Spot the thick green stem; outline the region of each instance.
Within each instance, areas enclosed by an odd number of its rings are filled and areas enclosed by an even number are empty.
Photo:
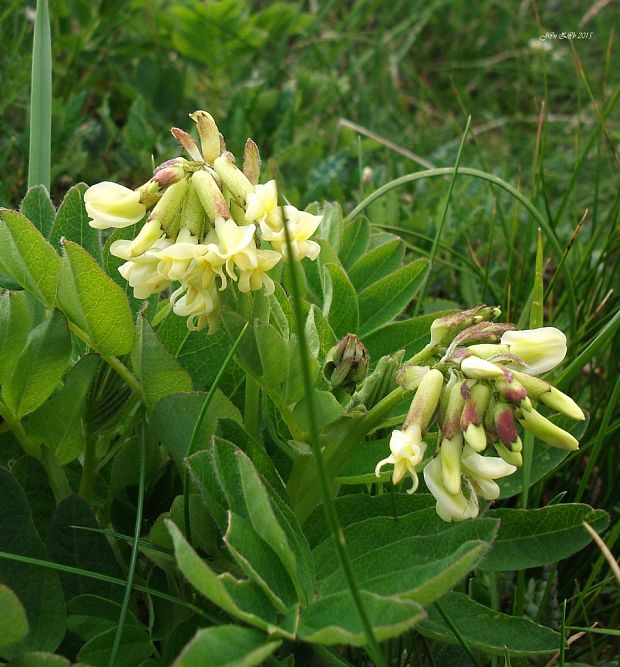
[[[42,454],[41,447],[30,440],[18,418],[13,415],[6,404],[0,402],[0,415],[15,436],[25,453],[41,462],[42,460]]]

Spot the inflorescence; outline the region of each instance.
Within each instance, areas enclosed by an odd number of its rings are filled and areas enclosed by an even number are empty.
[[[444,521],[457,521],[476,517],[479,512],[479,497],[490,501],[499,498],[500,488],[495,480],[513,474],[522,464],[522,442],[517,429],[518,423],[548,445],[569,450],[578,449],[578,440],[534,409],[534,402],[539,402],[575,420],[584,420],[584,413],[571,398],[537,376],[550,370],[563,361],[567,351],[566,338],[562,332],[552,327],[518,331],[514,325],[493,322],[500,314],[499,308],[481,306],[435,320],[431,328],[431,342],[417,357],[418,364],[422,358],[426,365],[418,365],[415,359],[401,369],[397,380],[405,390],[417,390],[402,428],[391,433],[389,456],[378,463],[375,472],[377,476],[385,465],[393,465],[392,481],[395,485],[408,475],[413,483],[407,492],[412,493],[418,488],[418,472],[422,468],[427,487],[436,499],[436,511]],[[435,418],[438,424],[437,451],[432,459],[425,459],[427,444],[423,439]],[[500,456],[488,455],[491,448]]]
[[[139,223],[150,210],[146,222],[133,240],[115,240],[110,247],[111,254],[125,261],[118,269],[133,289],[136,298],[145,299],[178,283],[170,298],[174,313],[187,318],[190,330],[216,329],[218,325],[219,294],[231,281],[244,293],[265,288],[267,295],[274,292],[274,282],[268,274],[287,254],[284,224],[288,227],[291,249],[296,259],[317,259],[321,247],[311,239],[323,217],[301,211],[291,205],[279,206],[275,180],[259,185],[260,158],[256,144],[250,139],[246,141],[242,170],[236,168],[234,155],[227,151],[214,119],[204,110],[189,115],[197,125],[201,150],[188,134],[175,127],[171,131],[188,153],[190,160],[180,157],[169,160],[157,167],[152,178],[135,191],[110,181],[99,183],[87,189],[84,199],[91,226],[98,229],[121,228]]]

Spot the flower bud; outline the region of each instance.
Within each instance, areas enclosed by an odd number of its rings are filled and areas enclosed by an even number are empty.
[[[185,166],[189,163],[183,157],[178,157],[169,160],[157,166],[151,181],[157,184],[160,189],[164,189],[184,178],[186,174]]]
[[[357,384],[365,378],[368,368],[369,360],[366,348],[356,335],[350,333],[345,336],[327,353],[324,369],[325,376],[330,382],[332,388],[341,387],[350,393],[354,390]]]
[[[532,410],[532,405],[526,389],[519,381],[515,379],[511,371],[504,370],[504,377],[500,378],[495,381],[495,389],[508,403],[526,410]]]
[[[466,383],[467,391],[465,397],[465,402],[461,416],[460,425],[462,431],[464,432],[472,425],[481,425],[483,422],[484,415],[489,405],[491,394],[490,388],[484,382],[478,382],[471,387]]]
[[[469,310],[463,311],[434,320],[431,326],[431,340],[429,344],[432,347],[448,345],[458,333],[473,325],[483,321],[490,321],[497,318],[501,313],[500,309],[496,307],[488,307],[481,305]]]
[[[442,479],[445,487],[448,492],[454,495],[459,493],[461,489],[461,457],[463,446],[463,435],[458,431],[453,437],[449,438],[444,437],[439,448],[439,454],[441,462]]]
[[[192,179],[189,183],[189,190],[182,209],[181,216],[181,227],[187,229],[200,240],[206,235],[206,231],[207,223],[205,211],[195,186]]]
[[[552,327],[542,327],[537,329],[518,331],[507,331],[501,338],[501,345],[508,345],[510,354],[520,358],[525,364],[524,372],[531,375],[537,375],[548,371],[555,367],[563,361],[567,352],[566,336],[559,329]]]
[[[392,355],[385,355],[379,359],[372,373],[368,376],[359,389],[352,397],[351,408],[362,405],[364,409],[369,410],[377,404],[382,399],[392,391],[394,384],[396,374],[402,362],[404,351],[402,350]]]
[[[214,224],[217,218],[231,219],[231,215],[223,195],[211,174],[205,170],[199,170],[193,174],[191,180],[206,214],[210,222]]]
[[[501,442],[510,450],[520,451],[522,445],[516,427],[513,411],[511,407],[507,404],[502,402],[496,402],[494,409],[494,420],[495,430]]]
[[[171,128],[171,132],[174,137],[181,145],[189,155],[194,162],[203,163],[203,157],[194,140],[189,134],[179,128]]]
[[[463,387],[467,387],[466,383],[462,380],[458,379],[451,386],[445,411],[441,425],[442,435],[447,439],[452,439],[458,433],[460,433],[460,420],[465,402],[465,396],[468,393],[463,391]]]
[[[569,433],[562,429],[540,414],[536,410],[524,411],[519,421],[523,426],[541,440],[551,446],[562,449],[574,451],[578,449],[579,445],[578,441]]]
[[[502,369],[498,366],[488,361],[484,360],[472,355],[464,358],[461,363],[461,371],[468,377],[474,379],[493,379],[502,377],[503,375]]]
[[[439,370],[433,369],[427,372],[423,377],[417,389],[404,424],[405,428],[412,424],[417,424],[421,430],[422,436],[424,436],[437,408],[440,399],[443,386],[443,375]]]
[[[512,371],[514,376],[527,390],[530,396],[535,399],[540,401],[549,407],[567,416],[572,419],[580,421],[585,419],[585,415],[579,406],[572,398],[560,391],[544,380],[522,373],[516,371]]]
[[[201,146],[202,155],[205,162],[212,164],[220,153],[220,136],[219,131],[214,119],[208,112],[202,110],[198,110],[188,115],[197,125]]]
[[[258,147],[254,141],[250,138],[248,138],[244,147],[243,166],[243,172],[250,183],[254,186],[258,183],[260,174],[260,156]]]
[[[221,180],[223,185],[227,188],[240,205],[245,205],[247,195],[253,191],[253,186],[244,173],[235,166],[235,162],[233,154],[229,152],[225,152],[213,162],[214,168]]]
[[[178,217],[187,195],[189,184],[186,178],[172,185],[167,188],[162,197],[149,215],[149,220],[155,219],[158,220],[163,230],[165,230],[169,237],[175,236],[178,231],[178,226],[174,224]]]
[[[430,368],[429,366],[419,366],[406,363],[399,371],[396,378],[396,382],[406,391],[413,391],[417,389],[424,376],[429,372]]]
[[[498,441],[494,441],[493,445],[495,449],[502,459],[507,463],[517,467],[522,467],[523,461],[521,451],[511,451],[502,443]]]
[[[140,221],[146,212],[146,206],[140,202],[140,192],[132,190],[116,183],[104,181],[88,188],[84,194],[84,203],[89,219],[89,225],[96,229],[121,228],[130,226]]]

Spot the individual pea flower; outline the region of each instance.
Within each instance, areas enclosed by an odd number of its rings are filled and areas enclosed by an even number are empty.
[[[393,484],[398,484],[407,473],[413,481],[408,493],[414,493],[419,483],[415,467],[422,462],[427,446],[423,438],[437,408],[442,390],[443,376],[440,371],[433,369],[427,372],[418,387],[402,429],[393,431],[390,440],[390,456],[378,462],[374,475],[379,476],[382,467],[391,463],[394,467],[392,479]]]
[[[477,495],[487,500],[494,500],[498,498],[501,490],[495,480],[501,478],[508,476],[516,472],[516,467],[508,463],[499,457],[483,456],[466,445],[463,450],[462,461],[462,465],[463,473],[471,484]]]
[[[273,294],[275,290],[275,283],[267,273],[270,270],[281,260],[281,254],[275,251],[264,249],[257,249],[252,257],[250,253],[236,255],[235,263],[239,271],[239,281],[238,286],[240,292],[245,293],[265,288],[265,293],[268,297]]]
[[[353,392],[358,384],[366,377],[369,361],[368,354],[365,346],[355,334],[348,333],[334,346],[327,353],[324,366],[324,374],[333,389],[341,387],[349,393]]]
[[[214,285],[209,288],[202,290],[189,285],[182,284],[171,296],[170,300],[175,314],[188,318],[187,323],[189,331],[200,331],[209,325],[209,330],[212,334],[220,324],[217,315],[219,304],[218,291]]]
[[[291,249],[295,259],[300,260],[306,257],[312,260],[316,260],[320,253],[321,248],[318,243],[309,239],[321,223],[323,216],[300,211],[296,207],[287,205],[282,208],[289,232]],[[288,252],[284,227],[275,233],[266,222],[262,222],[260,226],[262,238],[271,243],[274,249],[287,258]]]
[[[426,485],[436,501],[436,511],[440,518],[446,522],[459,521],[475,518],[479,515],[478,498],[472,486],[467,483],[459,487],[458,492],[454,494],[448,491],[444,484],[444,477],[440,458],[436,456],[426,465],[423,472]]]
[[[256,245],[254,237],[255,233],[255,225],[251,224],[239,227],[232,218],[226,219],[220,217],[215,220],[214,229],[210,232],[205,241],[207,250],[213,253],[222,263],[228,275],[232,280],[237,281],[237,276],[234,271],[235,265],[242,267],[242,271],[251,271],[257,268],[259,264]],[[226,287],[226,279],[222,272],[222,287]]]
[[[475,344],[467,347],[471,354],[486,360],[505,360],[510,367],[529,375],[538,375],[553,369],[563,361],[567,352],[566,335],[555,327],[542,327],[537,329],[525,330],[511,330],[504,333],[497,345],[489,344]]]
[[[263,184],[258,184],[246,195],[246,205],[245,218],[247,222],[263,223],[267,225],[271,231],[276,232],[282,230],[282,219],[280,214],[277,200],[278,198],[275,179]]]
[[[567,352],[567,343],[565,333],[554,327],[542,327],[537,329],[518,331],[506,331],[500,341],[500,345],[508,347],[509,354],[517,357],[525,363],[523,372],[530,375],[538,375],[553,369],[563,361]]]
[[[84,194],[84,203],[89,219],[89,225],[96,229],[121,228],[130,226],[140,221],[146,213],[146,207],[141,201],[141,196],[139,190],[132,190],[115,182],[104,181],[89,187]]]
[[[120,266],[118,271],[133,289],[134,297],[138,299],[145,299],[152,295],[160,292],[165,289],[171,284],[169,280],[162,276],[157,269],[159,262],[159,252],[170,246],[170,241],[163,238],[154,243],[146,252],[130,259]]]
[[[171,281],[183,281],[193,259],[207,252],[207,246],[199,244],[197,237],[193,235],[187,228],[183,228],[179,233],[175,242],[162,250],[158,253],[159,261],[157,269],[162,276]]]

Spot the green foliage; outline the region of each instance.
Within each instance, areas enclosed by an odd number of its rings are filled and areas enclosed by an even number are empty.
[[[39,184],[27,191],[18,211],[0,210],[0,552],[35,559],[32,563],[0,558],[0,655],[12,666],[109,665],[121,612],[126,612],[115,665],[370,665],[366,635],[326,520],[308,434],[314,424],[328,466],[335,505],[361,601],[389,664],[544,664],[559,651],[558,664],[610,664],[620,607],[605,561],[582,525],[591,524],[613,552],[618,548],[617,50],[612,39],[613,4],[563,7],[561,30],[579,25],[593,37],[569,40],[537,40],[547,29],[557,29],[557,6],[541,2],[534,11],[510,3],[157,1],[143,4],[60,0],[51,5],[54,64],[51,193]],[[208,103],[238,155],[247,135],[264,148],[262,181],[277,176],[280,192],[323,216],[317,262],[302,262],[302,319],[316,392],[309,398],[303,382],[288,271],[274,276],[276,291],[269,297],[234,300],[227,291],[220,331],[196,333],[154,296],[146,303],[134,298],[108,247],[119,238],[134,238],[139,226],[102,234],[90,227],[80,182],[117,181],[134,188],[151,175],[152,166],[178,153],[167,131],[170,122],[186,129],[185,112]],[[438,316],[483,302],[502,306],[504,321],[558,326],[570,335],[566,365],[551,379],[588,412],[580,423],[551,418],[581,441],[581,453],[526,441],[525,467],[499,481],[500,497],[478,519],[463,524],[443,524],[424,488],[410,496],[391,486],[389,470],[374,474],[376,463],[387,456],[390,429],[401,427],[409,398],[393,399],[394,369],[428,344],[431,322]],[[29,133],[26,123],[33,25],[18,0],[7,2],[1,13],[0,203],[16,208],[25,190]],[[359,335],[379,373],[352,395],[331,390],[322,372],[327,351],[347,332]],[[226,368],[188,460],[188,447],[206,393],[245,322],[252,322],[233,360]],[[128,609],[121,607],[139,493],[145,496],[136,572]],[[473,116],[459,171],[446,209],[450,172],[420,172],[433,167],[453,166],[466,116]],[[414,172],[415,179],[363,204],[363,216],[349,211],[394,178]],[[146,415],[146,479],[140,486],[137,426]],[[577,630],[589,629],[569,647],[563,640]],[[493,180],[496,174],[515,189],[512,194]],[[436,223],[448,211],[435,247]],[[192,493],[181,493],[187,469]],[[426,436],[431,456],[436,432]]]
[[[11,374],[3,384],[2,397],[13,414],[20,418],[36,410],[52,393],[64,375],[71,353],[71,342],[66,320],[60,312],[55,310],[51,316],[32,329]]]
[[[65,253],[58,286],[58,297],[62,308],[76,325],[85,332],[92,347],[103,355],[115,355],[127,353],[131,350],[134,338],[133,320],[128,302],[120,287],[109,278],[86,250],[74,242],[67,240],[63,244]]]

